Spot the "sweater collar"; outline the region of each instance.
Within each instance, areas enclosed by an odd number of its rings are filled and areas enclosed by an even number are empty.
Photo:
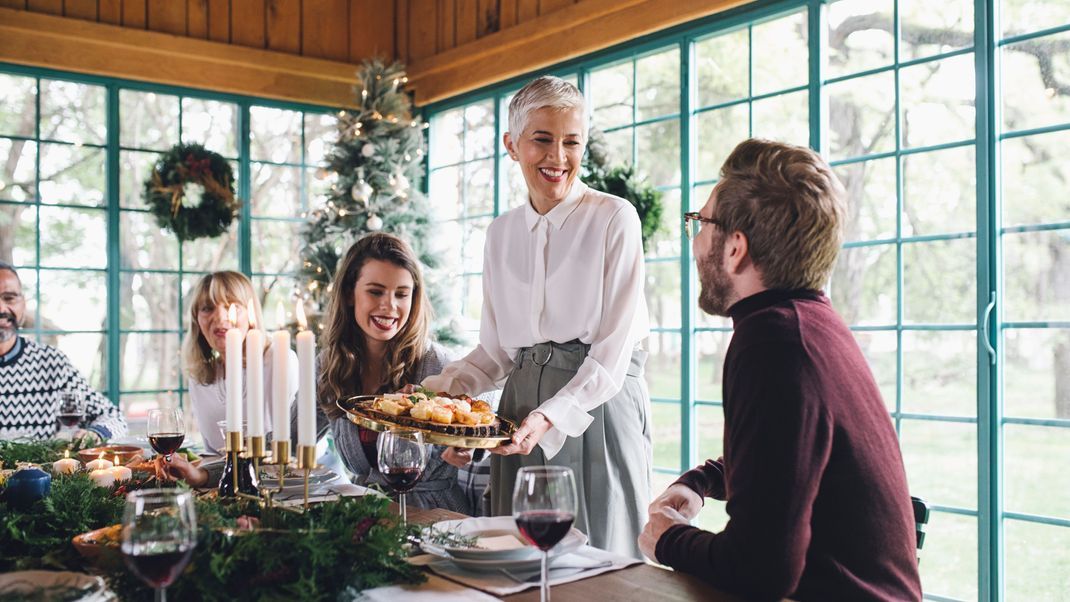
[[[21,355],[23,348],[23,340],[21,336],[16,335],[14,345],[7,353],[0,357],[0,365],[7,365],[12,363]]]
[[[829,303],[828,299],[821,290],[809,289],[768,289],[742,299],[731,306],[728,310],[728,314],[734,325],[749,315],[763,309],[792,300],[808,300]]]

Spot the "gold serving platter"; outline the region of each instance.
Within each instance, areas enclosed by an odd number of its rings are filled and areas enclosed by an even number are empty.
[[[378,432],[382,432],[395,428],[405,428],[421,431],[424,435],[424,442],[432,444],[462,448],[485,449],[496,447],[501,444],[510,441],[517,428],[516,424],[498,415],[500,423],[499,434],[492,436],[468,436],[443,433],[438,431],[390,422],[377,416],[373,416],[361,411],[361,404],[375,399],[377,395],[359,395],[336,401],[336,405],[344,412],[350,421],[358,425]]]

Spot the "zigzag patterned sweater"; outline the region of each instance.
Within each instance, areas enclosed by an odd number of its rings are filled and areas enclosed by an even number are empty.
[[[79,427],[98,432],[105,440],[124,435],[127,430],[127,424],[119,408],[90,386],[64,353],[52,347],[20,337],[11,352],[0,359],[0,439],[42,439],[54,436],[58,430],[56,415],[58,410],[59,392],[70,389],[86,400],[86,415]]]

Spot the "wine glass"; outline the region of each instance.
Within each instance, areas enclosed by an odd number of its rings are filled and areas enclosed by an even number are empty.
[[[195,509],[191,492],[168,489],[144,489],[127,494],[123,522],[121,548],[126,565],[135,575],[155,590],[155,602],[166,602],[166,587],[172,584],[189,563],[196,543],[197,530]]]
[[[550,600],[548,577],[548,552],[569,532],[574,521],[577,505],[577,495],[573,471],[569,467],[555,466],[529,466],[518,469],[513,495],[513,515],[522,536],[542,551],[541,566],[541,601],[546,602]]]
[[[379,471],[394,491],[399,494],[400,515],[403,523],[407,523],[407,514],[405,494],[415,486],[421,476],[427,461],[427,450],[424,443],[422,432],[412,429],[403,429],[399,428],[380,433],[377,442]]]
[[[84,417],[85,412],[84,403],[80,396],[75,391],[65,390],[58,393],[59,401],[59,406],[57,414],[57,420],[59,427],[60,438],[72,438],[73,434]]]
[[[185,429],[182,414],[178,409],[170,408],[151,409],[148,414],[148,436],[150,444],[157,453],[165,456],[166,461],[170,461],[171,455],[180,448],[185,436]]]

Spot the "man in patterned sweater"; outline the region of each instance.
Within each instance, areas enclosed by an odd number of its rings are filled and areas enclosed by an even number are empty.
[[[43,439],[55,435],[58,429],[56,417],[60,391],[71,390],[80,398],[86,400],[85,415],[75,436],[85,447],[126,433],[127,425],[118,407],[89,386],[88,382],[70,362],[66,355],[57,349],[19,336],[17,331],[25,313],[25,300],[18,274],[11,265],[0,261],[0,439]]]

